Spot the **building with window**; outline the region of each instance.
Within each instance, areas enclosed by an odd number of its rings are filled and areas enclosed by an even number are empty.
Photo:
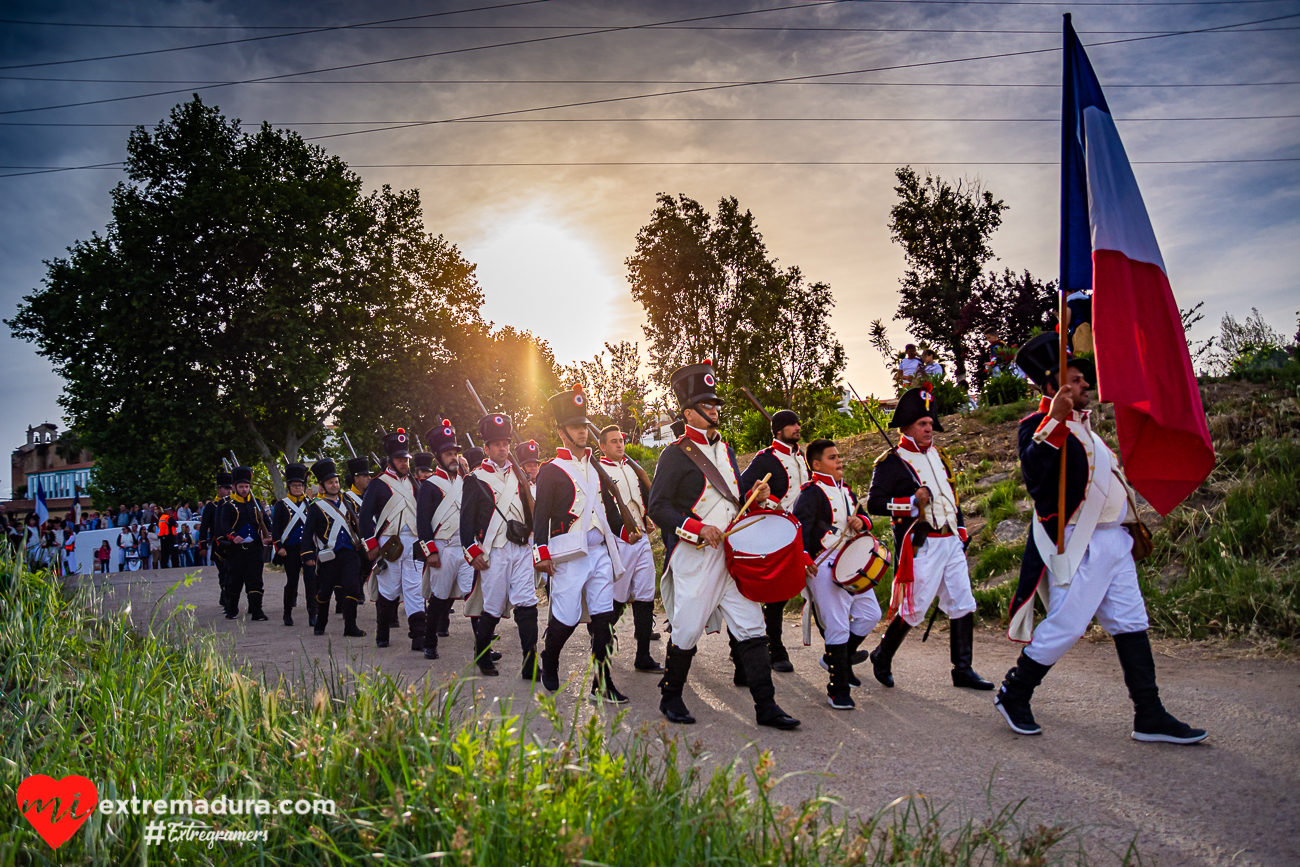
[[[27,441],[12,452],[11,462],[13,502],[7,508],[11,512],[33,509],[38,485],[43,492],[51,515],[62,514],[71,508],[76,491],[80,489],[83,508],[92,506],[86,492],[94,468],[93,456],[66,433],[60,436],[56,424],[45,423],[27,428]]]

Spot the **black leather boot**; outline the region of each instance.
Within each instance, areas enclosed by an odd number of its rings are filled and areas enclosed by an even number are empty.
[[[980,691],[988,691],[994,689],[994,684],[980,677],[972,668],[973,644],[974,614],[971,613],[950,622],[950,655],[952,666],[952,681],[954,686],[974,689]]]
[[[420,611],[408,615],[408,636],[411,641],[411,651],[416,652],[422,652],[424,648],[427,617],[426,612]]]
[[[450,600],[444,600],[431,596],[427,602],[426,611],[427,615],[423,649],[425,658],[432,661],[439,658],[438,649],[438,639],[439,635],[435,625],[450,606]]]
[[[390,605],[395,608],[396,602],[379,595],[375,603],[376,615],[376,634],[375,643],[378,648],[389,648],[391,625],[391,616],[389,610]]]
[[[518,629],[521,647],[523,652],[523,662],[520,675],[523,680],[531,682],[537,678],[539,673],[537,662],[538,622],[538,611],[537,606],[527,606],[514,609],[514,618]]]
[[[728,627],[727,633],[730,651],[729,655],[734,668],[733,677],[733,685],[742,688],[749,686],[749,681],[747,677],[745,668],[739,654],[739,643]]]
[[[500,675],[493,661],[491,647],[495,632],[499,619],[485,613],[479,617],[476,624],[475,641],[475,660],[482,675],[494,677]]]
[[[315,636],[321,636],[325,634],[326,629],[329,619],[328,605],[320,605],[312,622]]]
[[[1041,683],[1051,666],[1042,665],[1029,657],[1022,650],[1015,667],[1009,670],[995,699],[995,706],[1016,733],[1024,735],[1040,735],[1042,730],[1033,717],[1030,704],[1034,690]]]
[[[892,659],[911,627],[899,614],[890,623],[878,647],[870,653],[870,657],[873,667],[874,676],[882,685],[893,688],[894,684],[892,673]]]
[[[1114,635],[1115,645],[1135,712],[1132,739],[1144,742],[1161,742],[1179,744],[1193,744],[1205,739],[1209,735],[1206,731],[1190,727],[1167,712],[1159,698],[1154,660],[1147,631]]]
[[[447,637],[449,634],[450,614],[453,606],[454,599],[448,599],[445,606],[441,609],[435,625],[437,637]]]
[[[637,646],[633,669],[640,672],[661,673],[665,670],[650,654],[649,646],[651,639],[653,620],[653,601],[632,601],[632,608],[634,628],[634,635]]]
[[[471,618],[471,626],[473,631],[476,636],[478,635],[479,623],[481,619],[482,615],[473,615]],[[502,659],[502,654],[494,649],[490,649],[489,654],[493,662]],[[492,640],[496,637],[494,631],[488,638],[489,645],[492,645]],[[498,617],[497,622],[500,622]]]
[[[309,578],[305,569],[303,576],[305,605],[308,616],[309,626],[315,627],[317,611],[317,582],[313,569],[313,574]]]
[[[849,665],[848,644],[825,645],[830,677],[827,690],[829,706],[837,710],[851,710],[857,707],[850,694],[850,686],[848,681]]]
[[[737,653],[744,668],[755,707],[756,720],[759,725],[787,730],[798,728],[800,721],[786,714],[774,701],[775,693],[766,636],[741,641],[737,645]]]
[[[269,620],[268,616],[263,612],[262,605],[262,600],[263,594],[259,592],[252,592],[248,594],[248,613],[250,621],[265,621]]]
[[[553,616],[549,620],[545,631],[544,648],[540,656],[541,666],[541,683],[548,692],[555,692],[560,688],[559,667],[560,653],[564,645],[576,629],[576,625],[565,625]]]
[[[664,675],[660,683],[661,695],[660,710],[671,724],[693,724],[697,721],[690,713],[682,698],[683,691],[696,649],[682,650],[669,642],[667,649]]]
[[[609,663],[609,658],[613,643],[612,633],[614,618],[614,612],[591,615],[591,622],[595,628],[591,640],[593,664],[593,679],[589,699],[614,704],[623,704],[628,702],[628,698],[619,691],[614,684]]]
[[[357,601],[353,599],[345,599],[343,615],[344,623],[343,636],[348,637],[365,637],[367,633],[358,627],[356,622],[357,614]],[[326,622],[320,618],[327,618],[328,605],[324,604],[319,607],[317,614],[319,623]]]
[[[859,650],[860,646],[868,636],[850,633],[850,638],[848,643],[850,656],[850,665],[853,666],[866,662],[869,658],[869,652],[864,650]]]
[[[777,672],[786,673],[794,672],[794,668],[789,659],[789,654],[782,641],[785,603],[763,603],[763,609],[772,670]]]

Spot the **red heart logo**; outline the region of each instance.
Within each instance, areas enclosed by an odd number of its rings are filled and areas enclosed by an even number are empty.
[[[40,774],[27,777],[17,788],[17,804],[21,813],[52,848],[56,849],[72,837],[93,812],[99,802],[97,789],[93,782],[84,776],[70,775],[59,780]]]

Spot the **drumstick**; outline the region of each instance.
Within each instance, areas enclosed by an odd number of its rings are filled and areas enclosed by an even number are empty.
[[[749,496],[740,510],[738,514],[737,519],[747,511],[757,494],[757,489],[759,484],[766,484],[770,479],[772,474],[768,473],[758,483],[754,485]],[[733,533],[749,526],[755,522],[751,521],[741,525],[732,527],[723,533],[724,539]],[[696,548],[702,548],[704,545],[703,541],[696,544]]]

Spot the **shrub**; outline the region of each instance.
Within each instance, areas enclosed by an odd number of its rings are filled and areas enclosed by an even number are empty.
[[[1003,372],[991,378],[986,382],[980,395],[980,405],[991,407],[1014,403],[1026,399],[1029,393],[1029,388],[1026,380],[1010,372]]]

